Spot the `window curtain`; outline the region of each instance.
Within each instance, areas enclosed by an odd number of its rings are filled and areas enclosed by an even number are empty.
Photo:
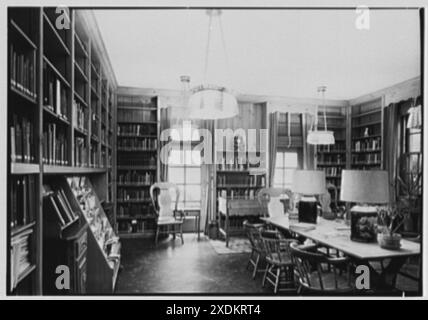
[[[384,111],[384,154],[388,156],[384,156],[384,167],[388,172],[389,179],[390,197],[390,202],[393,203],[396,201],[396,185],[398,158],[399,147],[398,144],[400,140],[399,120],[398,113],[398,104],[394,103],[387,107]]]
[[[205,142],[204,147],[210,149],[209,151],[204,149],[204,154],[201,154],[202,163],[201,166],[201,226],[204,226],[204,230],[205,234],[208,234],[208,223],[216,218],[213,208],[213,201],[215,201],[214,186],[214,168],[215,164],[211,160],[209,163],[205,163],[204,160],[205,152],[211,152],[211,159],[214,160],[213,151],[212,138],[205,141],[206,137],[201,133],[201,138],[202,136]],[[212,137],[214,134],[215,120],[201,120],[198,124],[199,129],[206,129],[211,132]]]
[[[270,113],[269,118],[269,170],[268,174],[269,182],[269,186],[272,187],[274,183],[274,176],[276,164],[276,154],[278,146],[278,138],[279,116],[279,112],[273,112],[275,113]]]
[[[160,132],[161,132],[170,128],[170,121],[171,111],[170,107],[166,107],[168,108],[161,108],[160,113]],[[160,161],[160,181],[163,182],[168,182],[168,167],[167,163],[162,163],[164,162]],[[167,141],[160,141],[160,150],[169,142]]]
[[[307,143],[307,136],[312,124],[315,120],[313,115],[308,113],[304,114],[301,114],[302,119],[301,120],[303,140],[303,169],[308,170],[313,170],[314,168],[315,150],[316,146]]]

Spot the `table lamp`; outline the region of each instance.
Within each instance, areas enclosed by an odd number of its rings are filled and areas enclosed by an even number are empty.
[[[296,170],[294,173],[293,182],[293,186],[292,190],[293,192],[301,195],[298,205],[298,210],[299,222],[312,223],[316,223],[317,215],[317,201],[314,195],[324,194],[326,191],[326,179],[324,171],[316,170]]]
[[[350,210],[351,227],[351,240],[362,242],[375,242],[377,237],[376,227],[377,223],[377,210],[375,206],[370,206],[370,204],[387,204],[389,200],[388,172],[381,170],[343,170],[342,173],[340,197],[341,201],[356,203]]]

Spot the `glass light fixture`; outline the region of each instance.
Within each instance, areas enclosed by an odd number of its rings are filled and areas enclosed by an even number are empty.
[[[188,119],[221,119],[233,117],[239,113],[237,99],[232,91],[223,86],[208,84],[203,84],[191,90],[191,94],[188,100],[188,106],[189,110]],[[205,65],[204,82],[206,82],[208,63],[209,50],[211,37],[212,22],[213,18],[217,18],[219,22],[222,40],[223,48],[225,55],[227,64],[227,58],[223,32],[221,21],[221,10],[217,9],[210,9],[206,11],[209,18],[208,35],[205,60]],[[227,65],[228,70],[230,69]]]
[[[317,106],[315,115],[315,119],[314,123],[309,131],[307,138],[307,143],[314,145],[330,145],[335,143],[334,135],[332,131],[327,130],[327,122],[326,115],[325,100],[325,96],[326,86],[319,86],[318,89],[318,93],[322,93],[323,104],[324,126],[324,130],[318,130],[318,106]]]

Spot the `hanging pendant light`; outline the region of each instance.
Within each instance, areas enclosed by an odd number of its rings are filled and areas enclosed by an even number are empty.
[[[236,116],[239,113],[237,99],[232,91],[223,86],[208,84],[203,84],[191,90],[191,94],[188,100],[188,106],[189,110],[188,117],[190,119],[222,119]],[[220,26],[223,48],[227,64],[227,58],[223,32],[221,21],[221,10],[217,9],[210,9],[206,11],[209,17],[208,36],[206,50],[204,80],[206,83],[208,65],[208,61],[212,24],[213,18],[217,18]],[[230,69],[227,65],[228,71]]]
[[[307,144],[318,145],[330,145],[335,143],[334,135],[332,131],[327,130],[327,122],[326,115],[325,100],[325,96],[326,86],[319,86],[318,89],[318,93],[322,93],[323,104],[324,124],[324,130],[318,130],[318,105],[316,109],[315,119],[314,123],[308,134],[307,139]]]

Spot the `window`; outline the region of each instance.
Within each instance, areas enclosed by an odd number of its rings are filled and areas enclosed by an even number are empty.
[[[301,152],[297,149],[289,149],[291,150],[277,152],[276,165],[275,169],[274,182],[274,187],[279,188],[286,188],[291,189],[293,181],[293,173],[296,169],[300,168],[301,156]]]
[[[168,176],[169,182],[176,184],[180,191],[179,208],[193,208],[200,209],[201,193],[201,158],[200,151],[185,150],[181,150],[181,148],[172,149],[169,157]]]

